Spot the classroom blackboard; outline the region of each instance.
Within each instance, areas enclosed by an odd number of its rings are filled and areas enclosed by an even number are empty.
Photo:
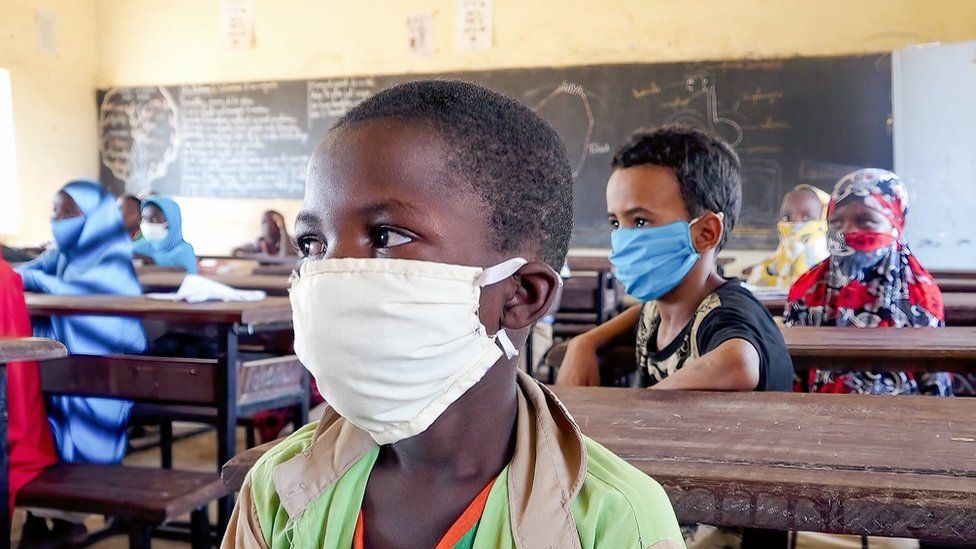
[[[751,248],[767,247],[775,241],[774,225],[783,193],[802,181],[828,189],[839,177],[860,166],[892,168],[890,56],[858,56],[681,63],[660,63],[495,70],[429,75],[402,75],[110,89],[98,91],[101,178],[115,189],[136,192],[149,188],[159,193],[188,196],[263,198],[302,197],[307,156],[334,121],[357,102],[397,82],[432,77],[465,79],[509,94],[538,110],[564,137],[576,179],[575,247],[608,247],[609,237],[604,195],[612,153],[635,129],[667,123],[684,123],[711,130],[735,145],[743,164],[743,209],[731,246]]]

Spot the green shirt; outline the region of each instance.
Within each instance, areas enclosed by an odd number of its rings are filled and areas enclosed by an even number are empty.
[[[684,547],[670,502],[660,485],[595,442],[584,436],[587,459],[586,476],[581,488],[571,505],[572,512],[583,549],[604,547],[617,549],[656,547]],[[308,449],[316,424],[309,424],[261,457],[251,472],[251,490],[257,518],[266,544],[272,548],[351,548],[355,526],[362,503],[368,478],[379,452],[378,446],[361,458],[334,483],[309,504],[302,515],[292,521],[281,505],[271,477],[275,466]],[[477,529],[472,531],[470,545],[460,545],[474,549],[504,549],[516,547],[512,537],[509,508],[508,471],[506,467],[494,483]]]

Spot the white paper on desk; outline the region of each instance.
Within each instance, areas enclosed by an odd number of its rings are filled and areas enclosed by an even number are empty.
[[[234,288],[199,275],[187,274],[180,287],[176,293],[153,293],[145,294],[145,297],[152,299],[178,301],[184,301],[188,303],[199,303],[209,301],[260,301],[266,297],[266,292],[259,290],[243,290]]]

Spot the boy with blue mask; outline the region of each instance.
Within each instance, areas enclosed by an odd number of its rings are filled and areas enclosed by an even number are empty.
[[[608,214],[613,232],[611,238],[616,275],[630,295],[643,302],[571,342],[557,382],[570,385],[599,385],[600,377],[597,355],[602,348],[636,338],[637,362],[646,383],[657,389],[719,390],[736,391],[792,389],[793,367],[781,333],[766,308],[734,279],[726,279],[718,274],[716,258],[735,224],[742,201],[738,157],[729,145],[700,131],[677,126],[636,133],[613,158],[613,172],[607,186]]]
[[[573,181],[565,149],[556,132],[529,108],[483,87],[456,81],[421,81],[398,85],[366,99],[339,120],[310,158],[303,207],[296,224],[296,239],[305,258],[291,286],[297,354],[329,404],[320,421],[297,431],[262,457],[247,475],[223,547],[455,548],[632,547],[670,549],[684,546],[669,502],[661,486],[586,437],[550,391],[517,369],[517,352],[533,324],[549,312],[561,282],[557,271],[565,260],[572,225]]]

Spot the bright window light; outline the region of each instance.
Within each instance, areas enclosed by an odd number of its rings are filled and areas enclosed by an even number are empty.
[[[0,234],[12,234],[18,232],[20,223],[19,210],[17,173],[14,136],[12,101],[10,76],[9,71],[0,68]]]

